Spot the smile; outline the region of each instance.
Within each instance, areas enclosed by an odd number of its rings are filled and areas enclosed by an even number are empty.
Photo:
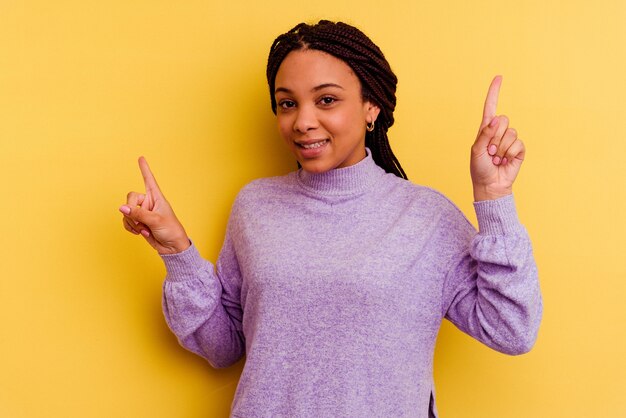
[[[320,141],[308,144],[300,144],[298,143],[297,145],[305,149],[313,149],[318,148],[322,146],[328,142],[328,140],[326,139]]]

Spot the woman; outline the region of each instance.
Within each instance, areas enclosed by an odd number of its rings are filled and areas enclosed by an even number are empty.
[[[315,25],[301,24],[276,39],[270,51],[267,70],[271,101],[281,135],[302,168],[285,176],[255,180],[241,190],[232,208],[223,247],[215,266],[202,258],[176,218],[143,158],[138,161],[146,184],[146,194],[130,193],[123,207],[125,229],[143,236],[159,252],[167,267],[163,304],[166,320],[183,346],[207,359],[215,367],[228,367],[246,354],[246,361],[232,406],[233,417],[364,417],[436,417],[432,371],[435,340],[444,316],[468,334],[500,352],[521,355],[533,346],[543,310],[530,241],[516,214],[511,190],[526,150],[505,117],[495,113],[501,77],[496,77],[490,87],[480,128],[471,153],[471,170],[479,233],[450,201],[434,190],[410,183],[390,148],[386,132],[393,123],[396,79],[381,51],[361,31],[346,24],[321,21]]]

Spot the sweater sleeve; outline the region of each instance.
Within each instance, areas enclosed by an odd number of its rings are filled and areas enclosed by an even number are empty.
[[[514,355],[527,353],[535,343],[542,314],[542,302],[537,271],[528,234],[518,219],[513,197],[510,195],[499,199],[474,203],[479,226],[478,235],[472,227],[466,244],[461,243],[459,252],[447,273],[443,291],[443,314],[461,330],[494,349],[503,353]]]
[[[245,354],[245,342],[242,325],[243,312],[240,301],[241,278],[229,228],[216,266],[201,257],[194,243],[186,250],[177,254],[161,256],[165,264],[167,273],[163,288],[163,311],[167,324],[177,337],[181,345],[206,359],[214,368],[223,368],[233,364]]]

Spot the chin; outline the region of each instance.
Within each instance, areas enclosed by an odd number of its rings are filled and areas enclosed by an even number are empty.
[[[330,170],[334,168],[327,164],[322,161],[310,160],[306,160],[304,161],[299,161],[300,165],[305,171],[316,174],[322,173]]]

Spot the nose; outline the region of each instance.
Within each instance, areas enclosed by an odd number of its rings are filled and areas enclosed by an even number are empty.
[[[312,106],[300,106],[297,111],[296,117],[293,124],[293,131],[301,133],[306,133],[319,127],[319,122],[317,116],[316,109]]]

